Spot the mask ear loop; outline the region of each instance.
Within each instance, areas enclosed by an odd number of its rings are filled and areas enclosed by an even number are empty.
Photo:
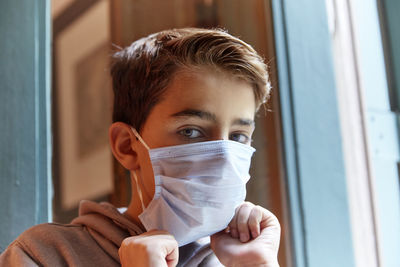
[[[151,150],[150,149],[149,147],[141,137],[139,133],[137,132],[135,128],[131,127],[131,129],[134,135],[136,136],[137,140],[139,140],[144,146],[147,150]]]
[[[141,201],[142,211],[143,212],[145,208],[143,198],[141,189],[138,183],[138,179],[137,176],[136,171],[133,171],[132,174],[136,184],[136,188],[140,201]]]
[[[133,171],[133,176],[136,184],[136,188],[139,198],[141,202],[142,208],[142,212],[144,211],[145,207],[144,203],[141,189],[139,185],[137,176],[136,171]],[[131,129],[133,133],[136,137],[136,139],[140,141],[147,150],[149,151],[150,149],[143,139],[142,139],[140,135],[136,130],[135,128],[131,127]]]

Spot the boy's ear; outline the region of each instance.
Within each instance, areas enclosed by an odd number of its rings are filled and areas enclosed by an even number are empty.
[[[139,163],[138,154],[135,148],[134,142],[137,142],[136,138],[132,132],[130,126],[124,123],[120,122],[114,122],[109,128],[109,140],[112,152],[115,157],[126,169],[131,170],[135,170],[139,168]]]

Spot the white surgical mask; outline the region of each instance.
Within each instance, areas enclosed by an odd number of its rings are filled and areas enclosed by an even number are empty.
[[[246,184],[250,177],[249,170],[252,156],[255,150],[251,146],[228,140],[209,141],[151,149],[147,146],[136,130],[132,129],[136,136],[148,150],[154,174],[155,184],[155,193],[153,198],[146,208],[141,199],[144,210],[138,217],[147,231],[154,229],[165,230],[172,234],[180,246],[187,244],[225,229],[233,217],[236,208],[244,201],[246,194]]]

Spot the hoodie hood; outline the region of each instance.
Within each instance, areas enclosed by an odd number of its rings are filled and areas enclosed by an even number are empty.
[[[125,216],[115,207],[111,204],[106,202],[98,203],[86,200],[80,201],[79,212],[79,216],[71,221],[71,224],[80,225],[85,227],[93,238],[105,251],[108,254],[118,262],[119,260],[118,250],[123,240],[128,237],[142,234],[143,232],[141,228]]]

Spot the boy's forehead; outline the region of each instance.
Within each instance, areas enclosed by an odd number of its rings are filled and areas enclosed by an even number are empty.
[[[186,82],[193,82],[193,80],[201,80],[205,78],[219,80],[242,80],[240,76],[231,73],[215,66],[190,66],[184,67],[179,69],[173,74],[172,81],[177,81],[175,80]]]
[[[197,67],[186,68],[178,70],[173,76],[166,90],[166,94],[170,93],[181,94],[183,95],[186,94],[192,95],[197,93],[197,91],[208,92],[204,95],[201,95],[206,97],[213,95],[211,91],[204,90],[210,87],[224,91],[225,94],[229,94],[231,91],[229,90],[232,85],[233,84],[250,89],[250,90],[254,96],[253,88],[251,84],[240,77],[219,69],[215,67],[199,67],[195,66]]]
[[[211,118],[217,112],[218,114],[225,113],[230,113],[237,118],[253,119],[255,114],[255,98],[253,90],[250,84],[232,75],[218,71],[214,72],[208,69],[198,69],[193,69],[180,71],[176,73],[168,86],[162,100],[156,106],[162,105],[165,112],[172,116],[174,114],[182,114],[200,117],[206,117]]]

